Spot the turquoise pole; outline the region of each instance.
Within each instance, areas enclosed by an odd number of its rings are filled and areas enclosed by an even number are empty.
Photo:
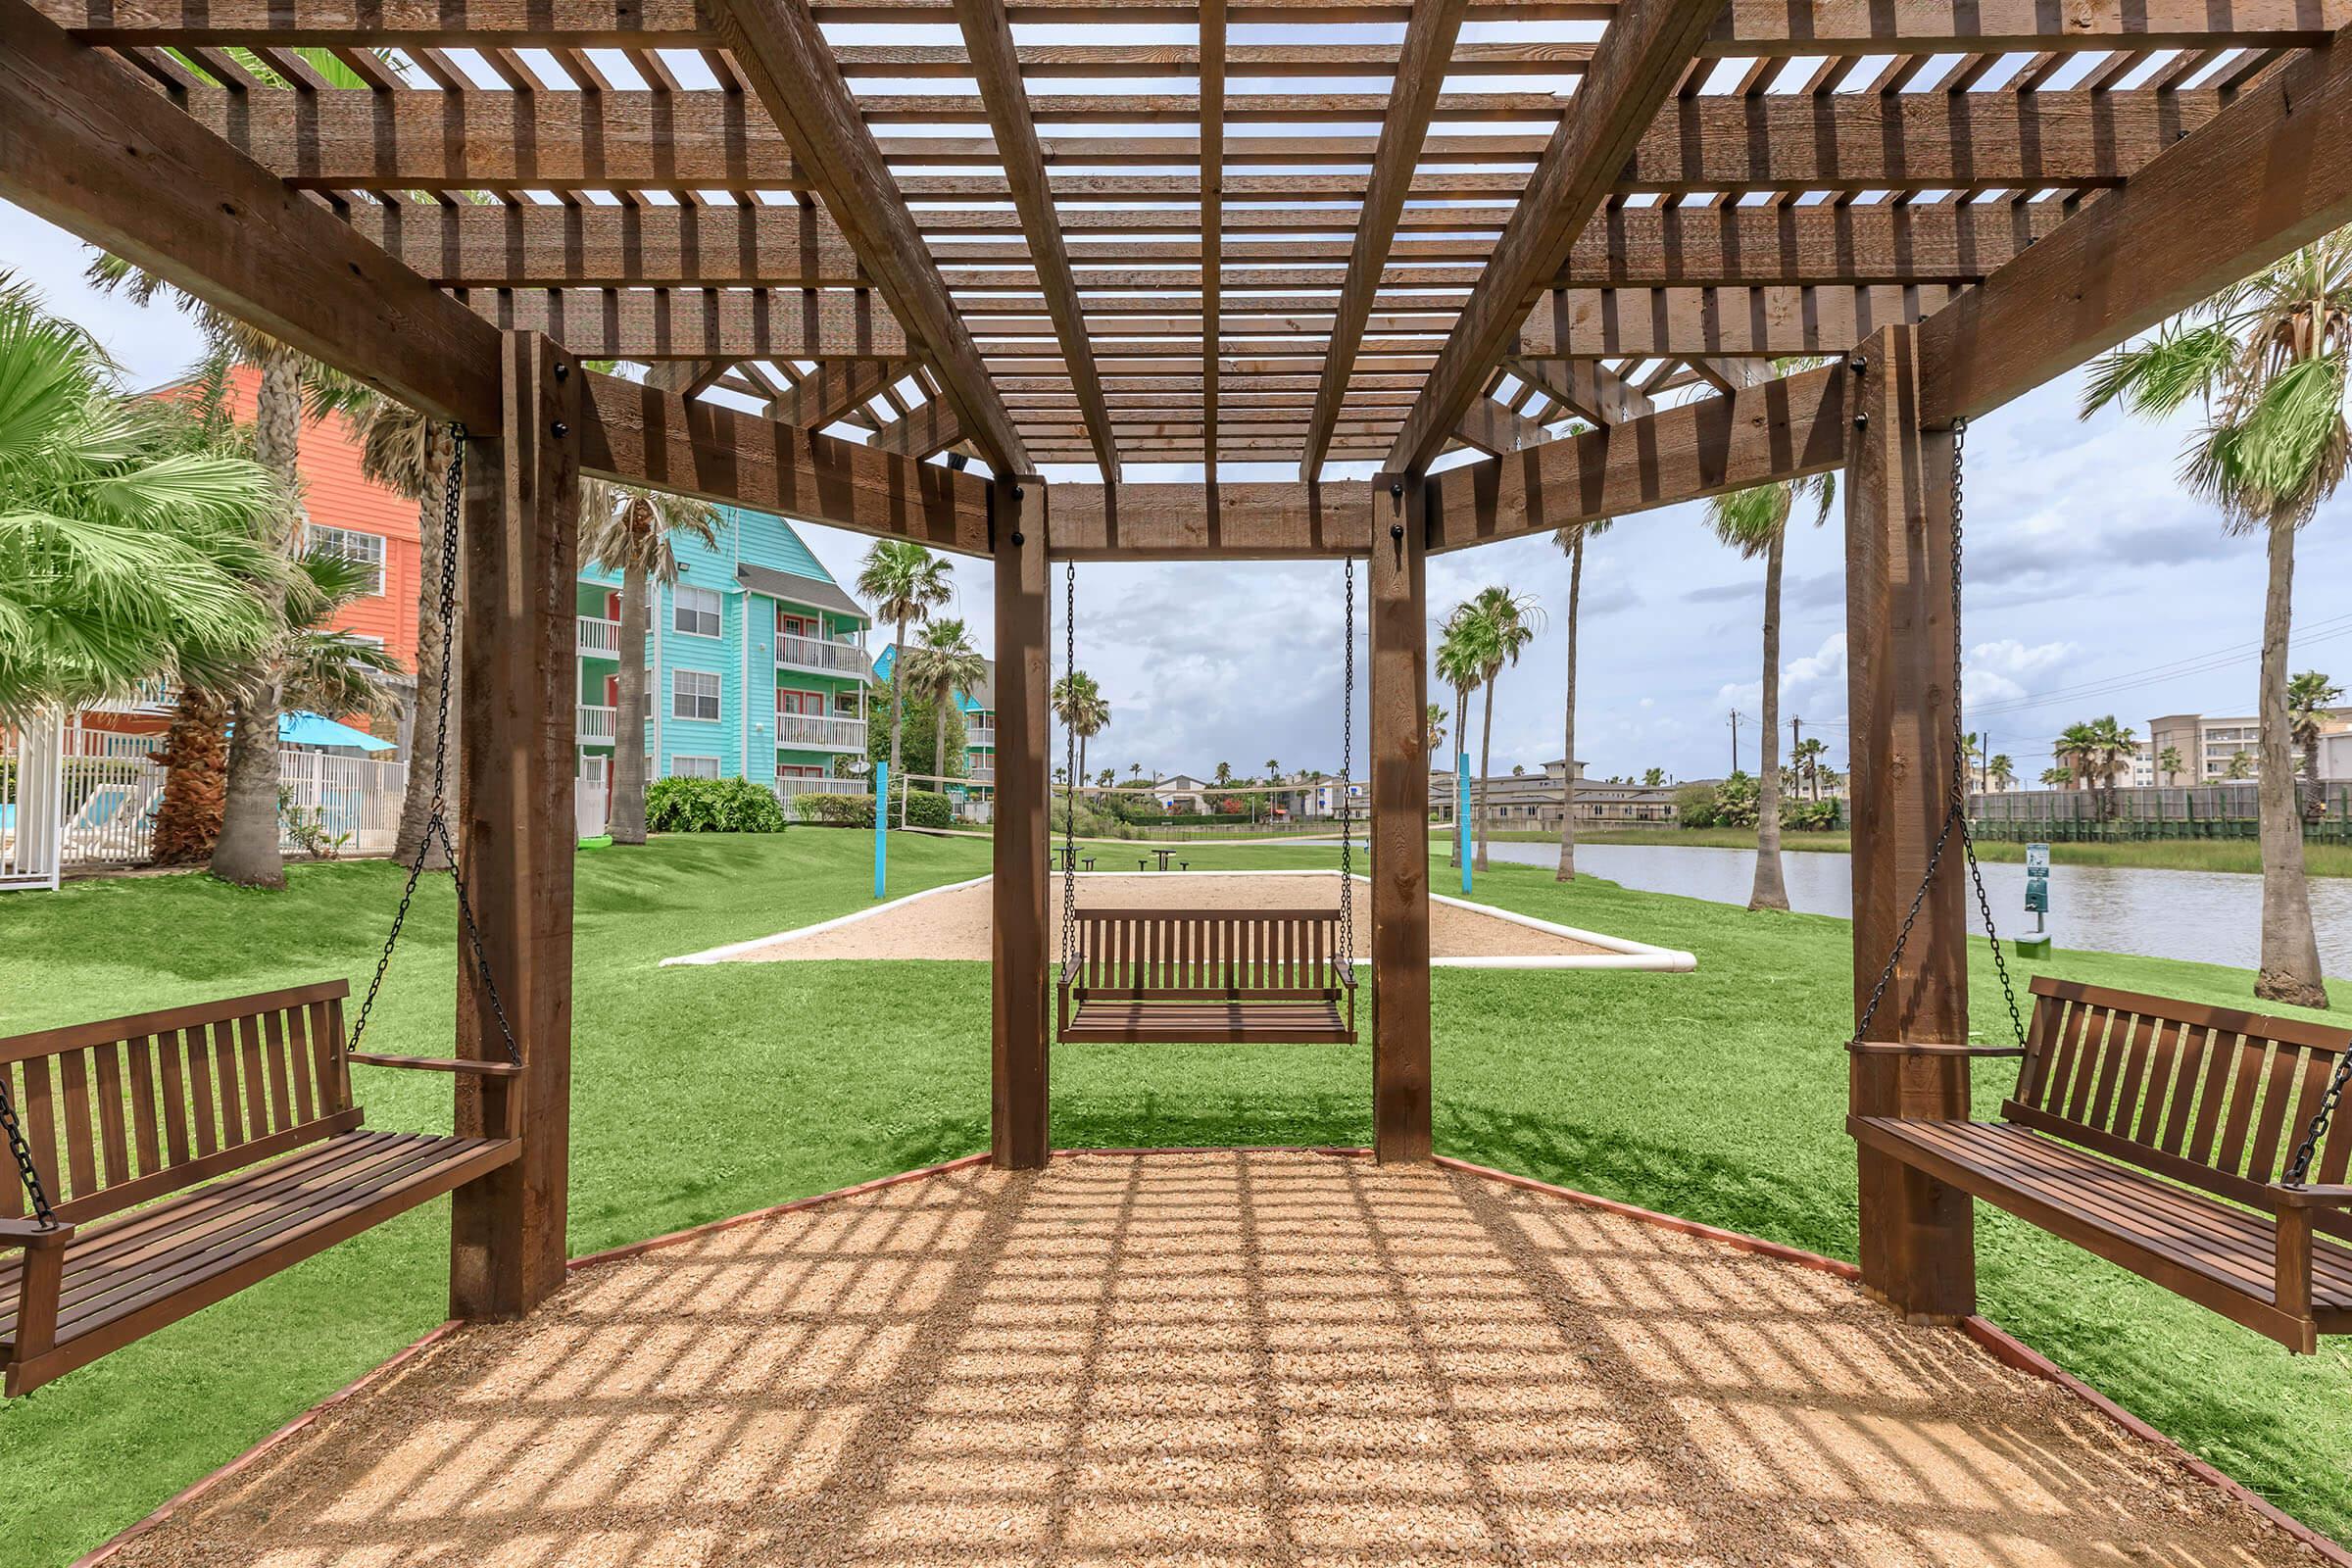
[[[1462,893],[1467,896],[1472,890],[1471,788],[1469,762],[1466,751],[1458,751],[1457,756],[1457,799],[1456,803],[1457,832]]]
[[[874,887],[873,896],[875,900],[884,899],[886,890],[888,791],[889,785],[887,760],[879,760],[874,764],[875,780]]]

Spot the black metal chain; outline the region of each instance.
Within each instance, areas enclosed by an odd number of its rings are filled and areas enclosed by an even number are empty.
[[[2017,1045],[2024,1049],[2027,1033],[1975,849],[1969,815],[1969,755],[1962,705],[1965,643],[1962,630],[1964,500],[1963,474],[1966,420],[1954,423],[1950,499],[1951,505],[1950,579],[1952,637],[1951,694],[1952,764],[1945,816],[1891,951],[1860,1016],[1854,1038],[1865,1039],[1890,985],[1953,834],[1958,835]]]
[[[441,569],[437,592],[436,618],[442,634],[443,652],[437,694],[438,724],[432,765],[432,788],[425,828],[409,871],[394,918],[348,1042],[347,1052],[357,1054],[409,914],[422,871],[437,836],[446,854],[464,932],[480,980],[490,1002],[511,1063],[520,1066],[521,1055],[494,978],[469,902],[458,847],[448,821],[446,784],[452,663],[459,654],[455,621],[466,433],[462,424],[452,424],[453,451],[446,480]]]
[[[1341,777],[1340,937],[1337,958],[1345,970],[1351,970],[1353,961],[1352,810],[1352,725],[1355,679],[1355,577],[1353,557],[1345,557],[1343,750]]]
[[[58,1223],[41,1176],[21,1127],[17,1112],[6,1092],[7,1076],[4,1069],[0,1069],[0,1131],[4,1129],[9,1149],[17,1164],[20,1178],[27,1196],[34,1217],[42,1230],[54,1230]]]
[[[1076,858],[1075,814],[1081,781],[1078,776],[1078,738],[1074,706],[1077,698],[1075,653],[1075,604],[1076,582],[1075,561],[1065,563],[1065,688],[1074,710],[1065,715],[1065,775],[1068,785],[1065,800],[1064,853],[1061,932],[1062,966],[1066,978],[1075,958],[1075,891]]]

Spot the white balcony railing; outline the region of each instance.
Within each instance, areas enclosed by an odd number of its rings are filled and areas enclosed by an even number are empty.
[[[776,745],[780,748],[848,752],[863,752],[867,745],[867,724],[863,719],[779,711],[776,715]]]
[[[90,710],[154,716],[173,712],[177,703],[176,692],[160,676],[140,682],[133,690],[120,694],[93,699],[85,705]]]
[[[967,777],[972,783],[993,784],[996,770],[990,765],[975,765],[968,768]]]
[[[780,801],[789,802],[797,796],[811,794],[828,794],[851,795],[871,793],[870,780],[838,778],[778,777],[773,780],[774,792]]]
[[[609,618],[582,615],[576,617],[577,641],[577,653],[582,656],[616,658],[618,647],[617,621]]]
[[[996,744],[996,732],[993,726],[972,725],[967,728],[967,749],[984,749],[993,750]]]
[[[841,675],[863,680],[869,672],[864,651],[856,644],[783,633],[777,636],[776,662],[779,667]]]
[[[612,743],[616,737],[616,708],[610,706],[579,705],[577,710],[576,740],[582,743]]]

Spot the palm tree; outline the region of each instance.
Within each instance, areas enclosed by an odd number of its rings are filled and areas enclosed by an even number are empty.
[[[1805,781],[1810,799],[1819,801],[1819,767],[1828,751],[1826,743],[1817,738],[1802,740],[1793,748],[1792,759],[1800,778]]]
[[[1566,772],[1563,782],[1563,804],[1555,880],[1567,881],[1575,879],[1575,844],[1574,786],[1576,767],[1576,724],[1581,580],[1587,541],[1608,530],[1612,519],[1599,518],[1564,526],[1554,531],[1553,542],[1570,560],[1570,580],[1566,626],[1566,684],[1563,720]]]
[[[615,845],[642,845],[646,842],[647,732],[649,709],[646,676],[646,654],[653,585],[674,583],[679,575],[673,540],[682,534],[708,546],[716,542],[717,510],[710,503],[665,493],[633,490],[602,480],[584,480],[580,492],[581,558],[622,577],[617,633],[617,695],[612,786],[609,801],[609,832]]]
[[[1085,759],[1088,742],[1107,726],[1111,715],[1109,706],[1093,677],[1083,670],[1073,670],[1055,683],[1052,695],[1052,709],[1070,734],[1076,738],[1078,751],[1077,780],[1082,785],[1087,777]],[[1101,782],[1106,787],[1113,775],[1106,774]]]
[[[245,456],[214,446],[190,410],[164,400],[125,398],[103,351],[82,329],[45,312],[33,291],[0,272],[0,716],[50,707],[75,708],[163,674],[207,690],[225,686],[266,652],[280,626],[272,608],[292,568],[259,542],[257,519],[277,515],[285,501],[274,476]]]
[[[2095,775],[2090,760],[2097,745],[2097,737],[2093,726],[2089,722],[2078,721],[2068,725],[2060,735],[2053,750],[2074,788],[2090,789]]]
[[[445,662],[451,655],[438,613],[437,594],[445,556],[456,544],[447,527],[446,492],[456,445],[452,426],[385,396],[365,398],[352,421],[362,443],[362,468],[367,477],[416,503],[419,549],[419,584],[416,613],[416,653],[408,750],[411,760],[392,856],[402,865],[413,865],[425,850],[424,834],[432,789],[431,769],[422,762],[455,737],[444,737],[438,697]],[[431,869],[445,866],[448,847],[437,839],[430,847]],[[453,725],[458,711],[454,679],[450,714]]]
[[[2228,530],[2268,534],[2268,578],[2258,697],[2260,763],[2258,792],[2264,874],[2262,953],[2257,997],[2323,1008],[2328,1003],[2313,921],[2292,775],[2287,665],[2296,534],[2352,467],[2352,425],[2346,418],[2348,371],[2352,371],[2352,227],[2324,236],[2195,308],[2139,345],[2121,348],[2100,360],[2084,391],[2083,416],[2115,402],[2143,416],[2166,417],[2196,398],[2206,414],[2184,456],[2183,480],[2218,505]]]
[[[1445,624],[1436,658],[1438,675],[1454,689],[1454,725],[1458,769],[1461,757],[1468,751],[1468,699],[1484,678],[1485,650],[1480,644],[1485,631],[1466,617],[1467,605],[1457,606]],[[1449,866],[1460,865],[1461,838],[1459,831],[1449,836]],[[1457,800],[1456,810],[1462,809],[1462,804]]]
[[[2255,769],[2253,756],[2240,749],[2233,753],[2226,765],[2224,776],[2229,781],[2243,781],[2254,776]]]
[[[889,772],[892,781],[901,778],[904,685],[897,661],[906,658],[907,624],[926,620],[934,609],[949,602],[954,594],[950,564],[912,540],[889,539],[876,542],[866,555],[856,587],[858,595],[875,603],[876,613],[896,626],[891,705]]]
[[[2039,777],[2039,782],[2052,789],[2064,789],[2073,785],[2073,775],[2070,769],[2063,765],[2055,765],[2043,770]]]
[[[1986,764],[1987,780],[1994,791],[2007,791],[2014,785],[2016,777],[2014,760],[2006,754],[1995,754]]]
[[[956,617],[929,622],[923,629],[919,645],[906,655],[906,678],[916,693],[932,703],[935,720],[934,764],[943,776],[949,773],[947,747],[948,712],[959,692],[968,692],[986,679],[987,662],[972,644],[964,621]]]
[[[1800,495],[1816,500],[1815,526],[1825,520],[1835,499],[1835,474],[1825,473],[1721,495],[1709,502],[1710,520],[1719,538],[1748,560],[1762,554],[1766,561],[1763,634],[1757,852],[1749,909],[1788,909],[1780,851],[1778,730],[1782,582],[1788,522]],[[1775,363],[1783,372],[1813,368],[1812,360],[1785,359]]]
[[[1442,705],[1433,703],[1426,706],[1424,743],[1426,755],[1433,760],[1442,754],[1446,736],[1446,715]]]
[[[1499,674],[1506,665],[1513,665],[1542,625],[1542,612],[1532,597],[1495,585],[1481,590],[1463,609],[1481,629],[1473,635],[1473,645],[1481,655],[1480,672],[1485,694],[1481,730],[1481,751],[1476,812],[1477,824],[1474,869],[1483,870],[1488,867],[1488,776],[1491,770],[1492,715]]]
[[[2306,818],[2317,821],[2325,809],[2325,789],[2319,775],[2319,748],[2323,724],[2328,716],[2328,707],[2342,697],[2344,688],[2317,670],[2294,675],[2288,683],[2287,708],[2291,740],[2300,757],[2304,795],[2303,813]]]
[[[1213,771],[1214,781],[1221,786],[1227,786],[1231,784],[1233,777],[1233,770],[1230,762],[1218,761]]]
[[[2167,746],[2160,753],[2157,760],[2158,768],[2164,775],[2168,785],[2175,784],[2183,766],[2183,758],[2177,747]]]
[[[2127,769],[2136,747],[2135,732],[2129,727],[2120,725],[2114,714],[2108,714],[2082,725],[2069,727],[2079,749],[2077,770],[2094,782],[2100,796],[2100,813],[2103,819],[2116,815],[2116,776]]]
[[[1660,786],[1664,780],[1664,769],[1656,767],[1647,768],[1642,778],[1642,782],[1644,786],[1654,788]]]

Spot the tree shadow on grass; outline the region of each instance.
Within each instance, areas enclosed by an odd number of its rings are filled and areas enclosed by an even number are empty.
[[[1436,1131],[1441,1152],[1648,1208],[1835,1255],[1853,1255],[1857,1223],[1851,1192],[1827,1192],[1694,1147],[1537,1115],[1458,1102],[1441,1104]]]

